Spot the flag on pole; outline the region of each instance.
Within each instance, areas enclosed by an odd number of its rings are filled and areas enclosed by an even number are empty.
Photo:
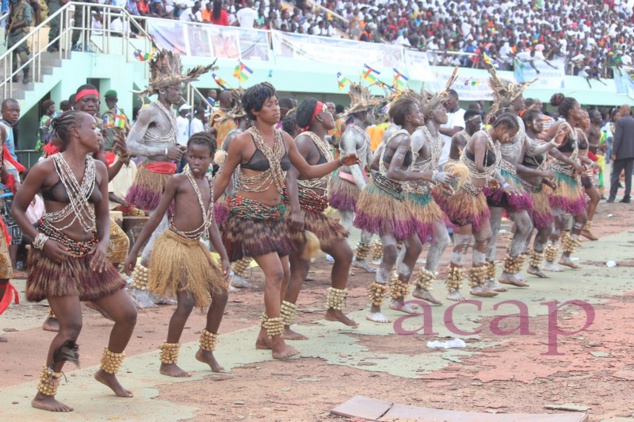
[[[404,74],[400,72],[395,68],[393,68],[394,73],[393,84],[393,85],[398,87],[401,88],[408,82],[409,78],[404,75]]]
[[[380,74],[381,73],[364,63],[364,69],[361,74],[362,79],[364,79],[369,82],[371,83],[375,83]]]
[[[239,61],[234,70],[233,75],[236,78],[241,82],[246,82],[253,73],[253,71],[241,62],[240,63]]]
[[[342,90],[350,81],[340,72],[337,73],[337,78],[339,90]]]
[[[496,60],[494,60],[485,52],[483,52],[483,59],[485,63],[486,64],[493,67],[498,68],[499,68],[499,65]]]
[[[136,51],[134,51],[134,57],[138,59],[138,60],[142,62],[151,60],[155,55],[157,49],[153,48],[151,53],[143,53],[140,49],[136,49]]]
[[[126,118],[124,115],[120,115],[116,114],[114,115],[113,116],[113,126],[119,128],[124,129],[126,125]]]
[[[228,83],[214,73],[212,73],[214,80],[218,86],[224,90],[230,89],[228,87]]]

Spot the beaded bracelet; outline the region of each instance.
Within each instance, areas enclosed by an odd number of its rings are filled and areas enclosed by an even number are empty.
[[[45,244],[49,239],[49,236],[46,235],[40,232],[36,236],[33,242],[33,246],[37,249],[42,250]]]

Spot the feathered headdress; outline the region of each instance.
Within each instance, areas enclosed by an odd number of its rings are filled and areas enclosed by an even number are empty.
[[[511,105],[515,99],[522,95],[526,88],[536,81],[536,79],[529,82],[519,83],[514,83],[506,80],[500,79],[494,67],[489,67],[490,76],[488,83],[489,86],[493,92],[493,102],[486,119],[488,122],[497,114]]]
[[[351,102],[349,108],[345,111],[344,116],[349,116],[352,114],[364,111],[374,107],[380,104],[380,102],[376,97],[372,96],[368,88],[359,84],[351,82],[348,95],[349,95]]]
[[[229,110],[225,112],[225,119],[238,119],[246,116],[247,114],[242,105],[242,97],[245,91],[241,88],[236,89],[231,89],[231,95],[230,106]]]
[[[449,78],[446,85],[444,90],[438,93],[433,94],[423,88],[420,94],[422,98],[421,105],[421,111],[425,117],[438,105],[444,103],[448,98],[451,87],[458,77],[457,75],[458,67],[455,67],[453,73]]]
[[[144,91],[138,92],[139,96],[144,97],[150,95],[156,94],[160,88],[184,83],[196,80],[205,73],[218,67],[214,67],[216,60],[210,65],[206,66],[197,66],[191,69],[186,74],[182,74],[183,68],[181,61],[180,55],[166,49],[161,49],[149,63],[151,73],[150,78],[149,85]]]

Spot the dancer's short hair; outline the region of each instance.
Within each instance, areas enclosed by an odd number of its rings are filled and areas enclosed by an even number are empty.
[[[212,135],[206,132],[197,132],[190,137],[187,143],[188,149],[192,145],[200,145],[208,147],[210,152],[210,156],[213,158],[216,152],[217,146],[215,140]]]
[[[70,133],[72,129],[78,127],[86,116],[90,117],[87,113],[74,110],[63,113],[61,116],[54,118],[51,122],[51,126],[55,134],[62,142],[64,146],[67,146],[70,141]]]
[[[389,114],[391,120],[397,125],[402,127],[404,125],[406,118],[410,113],[412,107],[417,103],[412,99],[408,98],[404,98],[397,101],[390,107]]]
[[[493,124],[493,127],[496,128],[501,125],[511,130],[519,130],[519,124],[517,120],[517,116],[512,113],[506,112],[497,116]]]
[[[251,120],[256,120],[256,117],[253,113],[253,111],[260,111],[267,99],[276,96],[276,91],[273,85],[267,82],[264,82],[251,87],[246,90],[242,98],[242,105],[248,116]]]

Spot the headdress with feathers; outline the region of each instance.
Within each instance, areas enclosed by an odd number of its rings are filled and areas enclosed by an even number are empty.
[[[156,94],[160,88],[164,88],[168,86],[194,81],[198,79],[201,75],[218,68],[214,67],[216,60],[210,65],[206,66],[197,66],[191,69],[186,74],[182,74],[183,68],[181,61],[180,55],[169,50],[165,49],[161,49],[149,63],[151,75],[150,76],[149,86],[143,91],[136,93],[142,98],[146,96]]]
[[[230,106],[229,110],[225,112],[225,119],[229,119],[233,120],[245,117],[247,114],[242,105],[242,97],[245,91],[241,88],[236,89],[231,89],[231,95]]]
[[[433,94],[423,88],[421,91],[422,100],[421,103],[421,111],[425,117],[439,104],[444,103],[448,98],[450,89],[453,84],[457,79],[457,75],[458,67],[455,67],[453,73],[449,78],[446,85],[444,90],[438,93]]]
[[[364,111],[374,107],[380,104],[380,102],[376,97],[372,96],[368,88],[359,84],[351,82],[348,95],[349,95],[351,102],[349,108],[345,111],[344,116],[347,117],[352,114]]]
[[[493,103],[487,116],[486,121],[489,122],[500,112],[509,107],[515,99],[522,95],[526,88],[536,81],[536,79],[529,82],[515,83],[502,79],[500,79],[494,67],[489,67],[490,76],[488,83],[489,86],[493,92]]]

